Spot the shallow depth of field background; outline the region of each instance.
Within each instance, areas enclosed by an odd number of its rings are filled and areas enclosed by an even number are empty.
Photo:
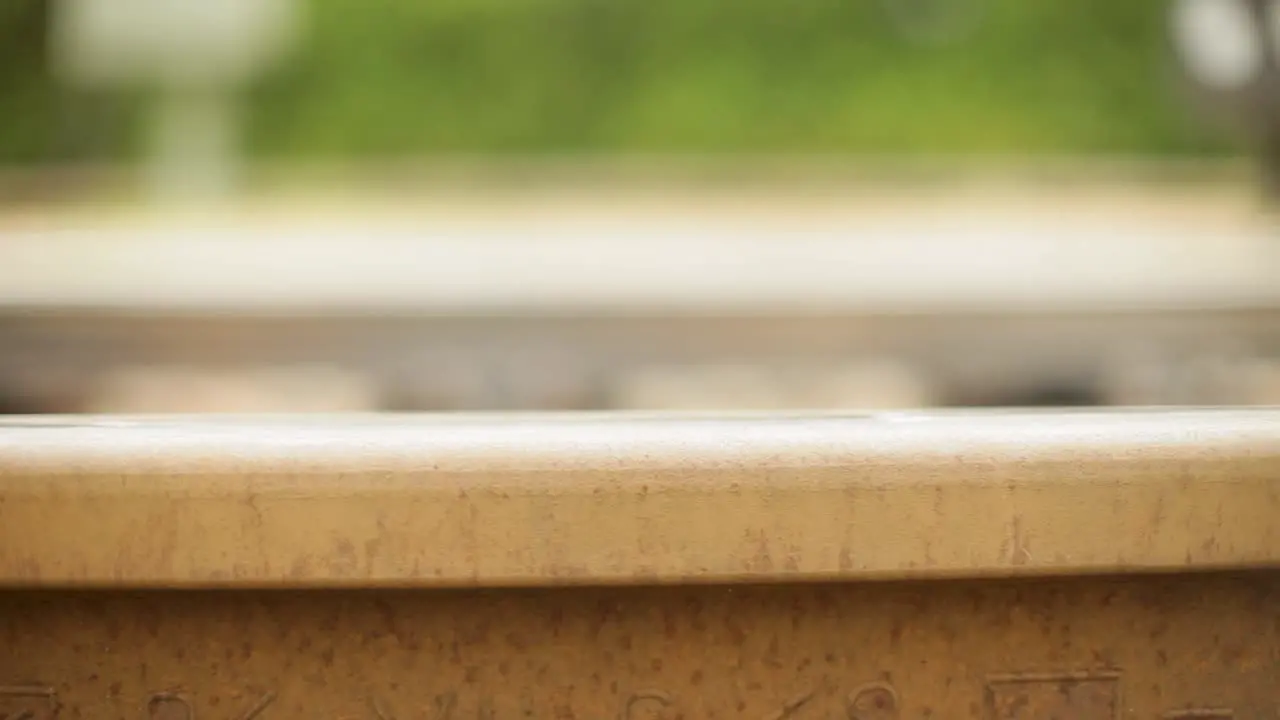
[[[1158,0],[1042,2],[1011,0],[809,0],[797,4],[772,0],[384,0],[312,0],[305,4],[307,41],[291,59],[254,84],[248,108],[248,146],[261,158],[374,158],[485,153],[582,153],[1095,154],[1201,156],[1226,151],[1226,144],[1191,119],[1173,81],[1166,38],[1165,3]],[[146,131],[145,92],[78,92],[59,86],[49,74],[46,31],[49,0],[9,0],[0,7],[0,162],[8,165],[126,158]]]
[[[8,0],[0,3],[0,412],[897,408],[988,405],[1226,405],[1280,403],[1280,245],[1253,142],[1229,132],[1214,104],[1192,93],[1175,60],[1166,0],[298,0],[300,41],[233,93],[147,82],[77,83],[107,67],[90,58],[69,76],[58,8],[77,7],[109,26],[143,31],[93,58],[124,58],[155,40],[184,56],[221,7],[255,12],[274,0]],[[224,33],[226,53],[143,61],[132,69],[220,74],[254,45],[240,30]]]

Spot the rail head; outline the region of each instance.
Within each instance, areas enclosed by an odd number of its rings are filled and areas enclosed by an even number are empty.
[[[966,412],[722,417],[687,415],[390,416],[191,418],[27,417],[0,423],[0,585],[11,587],[444,587],[996,577],[1280,567],[1280,409],[1074,412]]]

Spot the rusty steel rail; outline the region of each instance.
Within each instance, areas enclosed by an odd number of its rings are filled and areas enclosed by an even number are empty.
[[[416,587],[834,580],[881,578],[979,577],[1280,566],[1280,412],[1259,410],[1092,413],[964,413],[789,417],[607,416],[354,416],[345,419],[217,420],[53,418],[10,421],[0,429],[0,584],[11,586]]]
[[[40,720],[60,718],[441,720],[757,718],[763,720],[979,718],[986,720],[1247,719],[1280,716],[1280,412],[1261,410],[1051,413],[966,412],[869,416],[722,417],[619,415],[185,419],[15,418],[0,426],[0,669],[0,719]]]

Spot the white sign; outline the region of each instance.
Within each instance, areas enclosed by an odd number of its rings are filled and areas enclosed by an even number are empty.
[[[1249,6],[1242,0],[1181,0],[1173,6],[1173,32],[1178,51],[1184,63],[1196,81],[1213,90],[1237,90],[1255,80],[1262,70],[1264,58],[1260,28]]]
[[[246,80],[284,52],[295,38],[297,21],[295,0],[60,0],[52,35],[60,69],[71,82],[94,85],[143,84],[168,86],[236,85]]]

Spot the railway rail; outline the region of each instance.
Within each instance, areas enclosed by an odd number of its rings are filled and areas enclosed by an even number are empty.
[[[218,417],[35,416],[10,418],[0,429],[0,717],[277,718],[795,718],[949,718],[1113,720],[1133,718],[1268,718],[1280,716],[1280,413],[1265,408],[1053,412],[966,411],[869,414],[637,414]]]

